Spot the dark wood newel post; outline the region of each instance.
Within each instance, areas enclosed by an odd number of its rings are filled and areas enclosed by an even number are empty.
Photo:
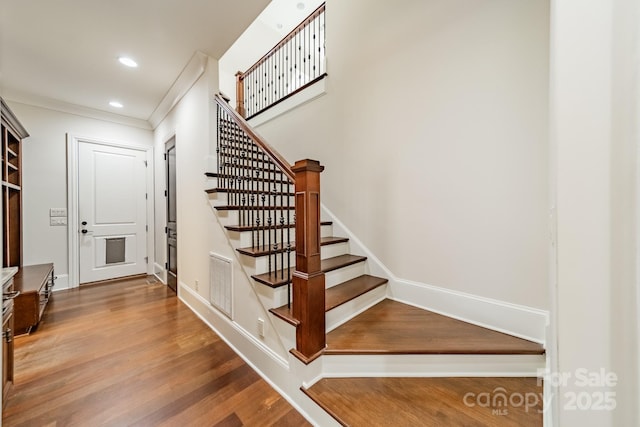
[[[243,73],[239,70],[236,74],[236,110],[241,117],[246,118],[246,113],[244,105],[244,80]]]
[[[292,169],[295,174],[296,252],[296,266],[293,275],[293,302],[292,311],[293,317],[299,321],[296,332],[297,349],[293,353],[302,360],[308,363],[321,354],[325,347],[326,342],[325,329],[325,278],[321,268],[320,243],[320,174],[324,168],[318,161],[305,159],[296,162]]]

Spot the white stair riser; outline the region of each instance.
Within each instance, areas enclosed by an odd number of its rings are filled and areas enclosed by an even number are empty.
[[[327,332],[332,330],[385,299],[387,295],[387,284],[378,287],[331,310],[326,313],[326,328]]]
[[[332,258],[337,256],[344,255],[349,253],[349,245],[348,241],[343,243],[339,243],[328,245],[321,246],[321,259],[325,259]]]
[[[272,320],[272,324],[274,328],[279,336],[283,345],[283,348],[288,349],[292,349],[296,348],[296,327],[274,315],[270,314]]]
[[[240,212],[236,210],[216,210],[217,214],[221,221],[222,225],[227,226],[236,226],[241,224],[240,219]],[[255,220],[251,220],[250,218],[245,218],[247,222],[241,225],[255,225]],[[289,219],[293,224],[294,218],[294,211],[291,209]],[[286,210],[284,213],[286,221]],[[227,205],[225,203],[219,206]],[[277,220],[279,223],[279,216]],[[280,213],[278,211],[278,216]]]
[[[227,233],[231,241],[234,248],[250,247],[253,243],[252,239],[256,239],[256,244],[259,238],[259,244],[263,244],[263,240],[266,236],[268,243],[268,235],[265,231],[264,236],[261,230],[258,235],[251,237],[256,232],[246,231],[240,232],[227,230]],[[288,234],[286,228],[281,234],[279,229],[275,234],[272,230],[271,240],[280,243],[284,237],[284,242],[291,241],[291,242],[295,241],[295,228],[291,228]],[[323,225],[321,228],[321,237],[327,237],[332,235],[332,225]]]
[[[277,288],[273,288],[254,281],[253,285],[265,309],[275,308],[280,307],[287,304],[287,286],[282,286]]]
[[[228,197],[228,193],[219,192],[215,193],[208,193],[210,203],[213,207],[220,206],[224,206],[228,205],[232,203],[234,204],[241,205],[241,197],[239,200],[236,195],[236,197],[231,199]],[[265,199],[265,203],[270,206],[273,206],[274,200],[273,196],[269,196],[269,197]],[[286,201],[285,197],[281,202],[279,195],[275,201],[276,205],[280,207],[281,203],[286,205]],[[289,196],[289,205],[294,207],[294,196]],[[256,203],[252,204],[262,205],[261,199],[258,199]],[[277,218],[279,218],[281,212],[277,211],[276,214]],[[255,197],[261,197],[258,193]],[[265,215],[265,219],[269,216]],[[293,219],[293,212],[291,216]],[[232,202],[235,200],[235,203]],[[286,219],[286,212],[285,217]]]
[[[267,256],[255,257],[246,256],[241,254],[242,264],[244,266],[246,265],[253,268],[252,269],[250,274],[255,275],[266,273],[269,271],[269,261]],[[290,258],[290,267],[293,269],[295,266],[295,251],[292,251]],[[278,269],[282,269],[283,267],[281,264],[281,257],[282,256],[278,255],[277,260],[277,265]],[[285,262],[284,268],[288,267],[287,262],[287,257],[285,253],[284,263]],[[245,259],[250,258],[250,261]],[[273,258],[272,263],[273,265]]]
[[[325,287],[328,288],[332,287],[346,281],[353,279],[367,273],[366,272],[366,262],[360,262],[355,264],[335,270],[325,273]]]
[[[537,377],[541,369],[545,368],[545,355],[458,355],[454,354],[440,355],[426,355],[325,355],[322,359],[324,377],[468,377],[513,377],[518,376]]]

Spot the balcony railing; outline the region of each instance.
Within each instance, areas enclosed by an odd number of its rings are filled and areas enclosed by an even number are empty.
[[[325,57],[325,4],[324,3],[257,62],[246,71],[236,73],[237,85],[236,91],[237,99],[236,111],[242,116],[248,119],[262,112],[288,98],[326,76]]]

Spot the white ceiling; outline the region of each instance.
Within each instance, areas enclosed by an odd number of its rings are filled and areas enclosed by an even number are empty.
[[[0,0],[0,94],[9,99],[17,101],[28,99],[49,100],[107,112],[147,121],[197,50],[218,59],[267,5],[268,0]],[[116,59],[122,55],[133,57],[140,67],[133,69],[122,66]],[[110,100],[119,100],[125,107],[119,110],[108,105]]]

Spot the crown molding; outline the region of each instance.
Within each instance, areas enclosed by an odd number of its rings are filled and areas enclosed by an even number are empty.
[[[24,104],[42,108],[66,113],[98,120],[110,122],[152,131],[152,129],[148,121],[125,116],[94,109],[41,96],[12,90],[7,90],[6,87],[3,91],[3,97],[6,101]]]
[[[149,118],[148,120],[153,130],[157,127],[167,115],[184,96],[204,73],[208,62],[208,57],[204,52],[196,51],[179,75]]]

